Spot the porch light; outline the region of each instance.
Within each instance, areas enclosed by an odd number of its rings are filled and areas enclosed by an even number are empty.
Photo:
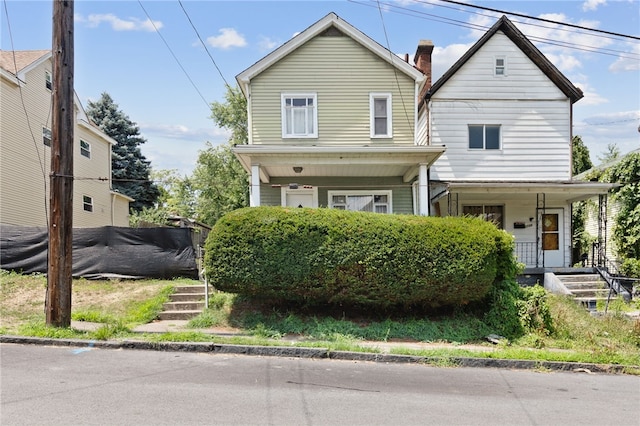
[[[301,173],[303,171],[303,167],[299,166],[294,166],[293,169],[294,172],[297,173]]]

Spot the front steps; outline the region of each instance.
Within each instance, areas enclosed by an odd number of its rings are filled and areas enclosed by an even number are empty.
[[[592,312],[596,311],[597,301],[607,301],[610,290],[605,280],[597,273],[593,274],[557,274],[557,277],[571,294],[572,294],[577,302]]]
[[[171,301],[164,304],[162,312],[158,315],[158,319],[163,320],[189,320],[199,315],[205,308],[205,285],[187,285],[185,286],[176,286],[175,291],[170,297]]]

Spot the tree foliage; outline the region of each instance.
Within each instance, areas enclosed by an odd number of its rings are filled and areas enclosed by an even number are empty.
[[[614,143],[610,143],[607,145],[607,149],[602,155],[598,156],[598,158],[602,164],[605,164],[613,161],[619,158],[621,154],[619,147]]]
[[[593,164],[590,158],[589,150],[583,142],[580,135],[575,135],[572,140],[572,148],[573,152],[572,159],[572,167],[573,175],[576,175],[586,171],[592,168]]]
[[[572,211],[572,232],[573,246],[577,249],[577,254],[581,254],[587,246],[587,235],[585,231],[586,207],[586,200],[574,203]],[[593,166],[590,156],[589,150],[584,143],[579,135],[575,135],[572,140],[572,171],[574,176],[591,169]]]
[[[147,140],[140,135],[138,126],[123,112],[119,108],[108,93],[104,92],[98,101],[94,102],[88,101],[87,116],[104,132],[118,143],[112,147],[112,167],[113,189],[135,199],[130,205],[131,211],[140,211],[146,207],[153,207],[160,193],[159,189],[150,179],[150,163],[141,152],[140,147]]]
[[[249,205],[249,177],[231,150],[234,145],[248,143],[247,122],[247,109],[246,100],[239,88],[227,87],[226,102],[222,103],[214,102],[212,106],[212,118],[217,125],[230,131],[230,137],[227,143],[215,146],[208,142],[206,149],[200,152],[193,174],[192,181],[197,197],[196,217],[202,222],[212,225],[224,214],[233,210]]]

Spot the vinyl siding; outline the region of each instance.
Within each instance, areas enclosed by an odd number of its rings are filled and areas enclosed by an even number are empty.
[[[432,167],[432,178],[438,180],[515,180],[534,181],[567,180],[571,178],[571,105],[569,100],[504,34],[498,33],[459,70],[431,99],[430,110],[432,116],[430,142],[434,145],[445,145],[448,150]],[[469,150],[468,145],[468,124],[492,124],[501,126],[501,150]],[[496,54],[507,57],[507,77],[495,77],[493,71]]]
[[[413,214],[412,185],[402,182],[402,177],[395,177],[389,178],[381,177],[359,178],[325,177],[307,177],[304,181],[303,185],[310,185],[318,188],[318,207],[325,208],[328,206],[328,191],[337,190],[351,190],[355,191],[364,190],[392,190],[392,213],[397,214]],[[286,186],[291,182],[285,178],[273,178],[271,183],[261,185],[261,205],[273,205],[277,206],[281,205],[281,189],[276,185]]]
[[[20,89],[2,77],[0,120],[0,217],[1,223],[30,226],[46,226],[49,206],[49,181],[51,149],[43,144],[42,135],[42,126],[51,128],[51,92],[45,88],[45,71],[51,71],[52,67],[51,61],[46,61],[25,74],[25,82]],[[76,124],[74,131],[74,164],[73,227],[92,227],[112,225],[114,217],[120,223],[128,223],[128,212],[112,214],[112,205],[110,192],[110,175],[111,147],[108,141]],[[88,213],[83,210],[82,195],[92,196],[94,203],[94,213]],[[91,159],[81,156],[79,146],[81,138],[91,144]],[[97,178],[107,178],[106,182]]]
[[[402,72],[395,72],[393,67],[347,36],[318,36],[253,79],[251,83],[252,144],[277,144],[281,143],[302,144],[363,144],[414,143],[415,82]],[[283,139],[281,127],[281,94],[287,92],[317,93],[318,122],[318,139]],[[370,139],[369,96],[371,92],[392,93],[392,103],[393,139]]]

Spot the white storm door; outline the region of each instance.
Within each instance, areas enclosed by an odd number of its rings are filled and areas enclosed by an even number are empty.
[[[282,188],[282,205],[289,207],[309,207],[313,208],[317,207],[317,188],[306,189],[296,189]]]
[[[544,267],[564,267],[565,250],[564,245],[564,218],[562,209],[545,209],[541,214],[541,239],[542,249],[544,253]]]

